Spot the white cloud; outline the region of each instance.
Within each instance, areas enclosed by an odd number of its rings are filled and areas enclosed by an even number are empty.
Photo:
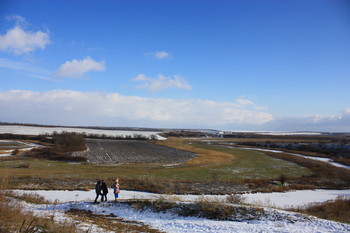
[[[4,35],[0,35],[0,51],[8,51],[17,55],[26,54],[34,51],[37,49],[45,49],[46,45],[50,44],[51,42],[49,38],[49,33],[38,30],[40,31],[30,31],[23,29],[23,25],[28,24],[23,17],[16,15],[10,18],[16,20],[16,24],[13,28],[8,30]]]
[[[82,92],[66,90],[55,90],[44,92],[37,92],[22,90],[0,91],[0,106],[1,112],[0,121],[15,122],[23,122],[43,124],[78,125],[134,126],[139,127],[161,127],[184,128],[207,128],[237,130],[266,130],[289,131],[317,131],[340,132],[350,132],[350,108],[336,115],[321,115],[278,118],[265,111],[258,111],[251,107],[255,103],[244,106],[240,104],[240,99],[233,102],[221,102],[199,99],[182,99],[146,98],[135,96],[123,96],[117,93]]]
[[[151,91],[158,91],[163,89],[174,88],[182,89],[187,90],[191,90],[192,88],[190,84],[182,77],[178,75],[175,75],[168,77],[161,74],[154,78],[152,77],[148,77],[144,74],[140,74],[131,80],[137,82],[142,82],[142,84],[138,85],[137,88],[150,90]]]
[[[294,117],[288,117],[278,118],[274,121],[269,122],[266,126],[269,130],[294,131],[313,131],[336,132],[350,132],[350,109],[346,109],[346,110],[338,114],[326,115],[314,115]]]
[[[105,62],[103,61],[99,62],[95,61],[89,57],[86,57],[86,58],[82,60],[78,60],[74,59],[72,61],[68,61],[61,65],[57,71],[56,69],[55,76],[60,77],[74,78],[78,78],[82,77],[85,73],[92,71],[104,71],[105,69]]]
[[[134,96],[125,96],[115,93],[98,93],[94,92],[90,93],[65,90],[56,90],[44,92],[36,92],[21,90],[8,91],[0,92],[0,108],[2,111],[0,121],[23,122],[49,124],[78,125],[99,125],[122,126],[165,127],[222,128],[233,128],[230,126],[245,125],[255,125],[255,126],[269,122],[273,120],[273,116],[269,113],[245,109],[244,107],[237,107],[237,102],[219,102],[210,100],[192,99],[185,100],[173,99],[145,98]]]
[[[155,58],[159,60],[163,60],[170,59],[172,58],[172,54],[166,51],[155,51],[157,52],[147,53],[146,52],[145,56],[150,56]]]
[[[162,60],[165,59],[169,59],[173,56],[168,52],[164,51],[158,51],[154,53],[155,58]]]
[[[262,111],[266,111],[269,109],[266,107],[257,105],[252,101],[248,99],[241,98],[237,98],[236,100],[238,104],[238,106],[243,106],[241,107],[248,106],[252,106],[255,110]]]
[[[238,97],[237,102],[243,106],[246,105],[252,105],[253,103],[251,100],[239,98]]]

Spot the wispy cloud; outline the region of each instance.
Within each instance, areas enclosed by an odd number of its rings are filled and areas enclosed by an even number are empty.
[[[248,105],[253,105],[253,102],[250,100],[246,99],[238,98],[236,101],[241,105],[243,106]]]
[[[144,74],[140,74],[131,80],[136,82],[140,82],[143,84],[138,85],[137,88],[144,89],[152,91],[157,91],[170,88],[175,88],[187,90],[191,90],[192,86],[182,77],[178,75],[169,76],[169,77],[160,74],[156,77],[148,77]]]
[[[105,70],[105,66],[104,62],[97,62],[93,60],[89,57],[79,61],[77,60],[68,61],[60,66],[60,68],[54,72],[48,70],[43,68],[38,67],[31,63],[27,62],[19,61],[15,61],[8,59],[4,58],[0,58],[0,67],[18,72],[22,72],[31,77],[37,78],[54,81],[58,81],[59,79],[64,77],[71,78],[78,78],[82,77],[86,73],[92,71],[101,71]]]
[[[92,71],[104,71],[105,69],[105,64],[104,60],[99,62],[95,61],[89,57],[86,57],[86,58],[82,60],[78,60],[74,59],[72,61],[68,61],[61,65],[58,70],[56,70],[54,74],[56,77],[67,78],[80,78],[86,73]]]
[[[38,49],[45,49],[46,46],[51,43],[48,32],[38,31],[33,31],[27,30],[22,26],[26,24],[26,20],[20,16],[16,15],[11,18],[16,20],[16,24],[13,28],[8,30],[4,35],[0,35],[0,51],[7,51],[19,55],[26,54],[34,51]]]
[[[163,51],[158,51],[154,53],[154,56],[158,59],[162,60],[164,59],[168,59],[172,58],[172,56],[169,52]]]
[[[27,20],[23,17],[22,16],[13,14],[14,15],[10,15],[5,18],[9,21],[15,21],[15,24],[21,26],[27,26],[29,24]]]
[[[172,54],[170,52],[164,51],[155,51],[157,52],[148,53],[144,54],[147,56],[151,56],[159,60],[163,60],[170,59],[172,58]]]
[[[0,92],[0,108],[2,110],[1,121],[7,121],[28,122],[58,124],[81,125],[116,125],[125,125],[155,127],[184,127],[207,128],[229,128],[230,126],[243,124],[260,125],[271,121],[274,119],[272,115],[266,112],[251,110],[241,107],[237,107],[238,102],[219,102],[210,100],[194,99],[184,99],[146,98],[134,96],[125,96],[115,93],[82,92],[66,90],[55,90],[44,92],[37,92],[22,90],[14,90],[8,91]]]
[[[28,74],[29,75],[35,76],[36,75],[42,77],[47,77],[51,75],[51,72],[45,69],[37,67],[29,63],[25,62],[23,62],[15,61],[3,58],[0,58],[0,67],[3,68],[16,71],[20,71]]]

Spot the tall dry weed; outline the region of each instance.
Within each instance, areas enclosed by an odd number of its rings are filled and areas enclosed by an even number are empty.
[[[34,232],[60,232],[73,233],[77,232],[75,224],[71,222],[64,222],[58,223],[53,220],[53,218],[47,218],[37,217],[32,214],[27,212],[25,214],[22,210],[22,206],[17,203],[12,201],[7,197],[9,194],[7,190],[10,186],[11,180],[10,176],[5,175],[0,177],[0,232],[27,232],[25,233]]]
[[[294,209],[292,210],[296,211],[316,216],[321,218],[333,220],[348,223],[350,223],[350,198],[348,198],[340,196],[336,200],[323,202],[323,203],[310,204],[305,208]]]

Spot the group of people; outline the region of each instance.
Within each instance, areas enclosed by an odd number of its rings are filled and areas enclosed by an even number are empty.
[[[97,203],[99,196],[101,196],[101,202],[105,202],[107,201],[108,187],[106,182],[104,181],[106,180],[98,180],[95,186],[96,196],[94,203]],[[115,183],[113,186],[113,190],[116,202],[118,201],[119,193],[119,180],[120,179],[116,178]]]

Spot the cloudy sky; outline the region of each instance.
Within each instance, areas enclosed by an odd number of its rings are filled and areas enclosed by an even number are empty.
[[[206,128],[231,130],[350,131],[350,3],[345,0],[252,0],[248,1],[220,0],[112,0],[90,1],[1,0],[0,7],[0,121],[7,122],[87,126],[91,125],[180,128]]]

